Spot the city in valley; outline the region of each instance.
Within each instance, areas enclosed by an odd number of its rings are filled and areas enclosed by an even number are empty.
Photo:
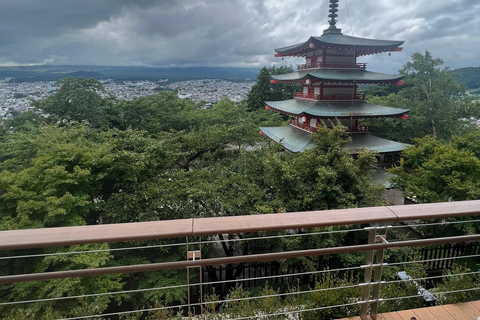
[[[122,100],[131,100],[141,97],[155,94],[161,91],[168,91],[177,90],[179,98],[189,98],[197,102],[206,102],[207,105],[216,103],[222,99],[227,98],[235,102],[245,99],[250,91],[255,82],[249,80],[241,82],[236,82],[216,79],[192,80],[171,82],[166,79],[158,81],[124,81],[120,83],[110,80],[101,80],[107,94]],[[44,99],[55,93],[58,88],[55,85],[55,81],[48,81],[13,83],[8,78],[0,81],[0,121],[6,119],[10,118],[12,113],[19,113],[27,111],[32,108],[31,101]]]

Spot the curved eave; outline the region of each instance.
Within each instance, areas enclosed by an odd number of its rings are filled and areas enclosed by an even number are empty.
[[[283,145],[288,150],[295,153],[302,152],[315,146],[313,139],[310,133],[301,130],[291,126],[286,126],[282,127],[261,127],[260,130],[265,136],[274,141]],[[344,147],[351,154],[357,154],[364,150],[380,153],[386,153],[399,152],[404,150],[406,146],[404,144],[370,135],[365,133],[354,133],[350,135],[353,140]]]
[[[273,141],[281,144],[288,150],[295,153],[302,152],[315,146],[313,139],[310,133],[301,130],[290,126],[286,126],[282,127],[260,127],[261,132],[267,137]]]
[[[396,83],[405,76],[401,75],[394,75],[371,72],[364,70],[355,71],[345,70],[328,70],[316,69],[318,70],[303,71],[299,71],[287,74],[271,75],[271,77],[275,82],[282,83],[289,83],[302,82],[310,78],[312,82],[319,81],[327,81],[341,83],[363,83],[367,84],[371,83],[375,84],[388,83]]]
[[[376,152],[380,154],[385,153],[402,152],[407,146],[401,143],[389,140],[374,136],[364,133],[352,133],[351,135],[352,141],[345,146],[345,147],[350,154],[357,154],[361,152],[359,151],[366,150],[372,152]]]
[[[404,41],[390,40],[380,40],[347,36],[342,34],[327,34],[319,37],[313,36],[309,38],[306,42],[301,43],[276,49],[274,49],[276,53],[275,57],[288,56],[304,56],[309,51],[316,49],[330,48],[344,50],[356,50],[357,56],[360,56],[385,52],[389,52],[402,51],[401,45],[403,45]],[[314,48],[310,48],[310,43],[313,43]]]
[[[266,105],[273,110],[283,114],[295,117],[302,116],[307,116],[322,119],[328,119],[337,118],[341,119],[360,118],[402,118],[411,110],[407,109],[395,108],[371,104],[366,102],[361,102],[357,101],[353,102],[339,102],[309,101],[294,99],[290,100],[276,101],[267,101]]]

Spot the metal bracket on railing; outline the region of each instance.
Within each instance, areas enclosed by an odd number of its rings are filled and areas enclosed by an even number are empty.
[[[375,300],[359,301],[355,302],[358,304],[366,305],[377,302],[381,302],[385,300],[383,299],[375,299]]]
[[[201,260],[201,251],[197,250],[198,251],[188,251],[187,254],[187,260],[193,260],[193,261],[197,260]]]
[[[366,265],[360,267],[365,269],[364,282],[359,286],[363,288],[362,301],[358,302],[362,304],[361,309],[361,320],[368,320],[368,307],[371,306],[370,311],[370,315],[373,320],[377,320],[378,309],[379,305],[382,300],[380,297],[380,285],[385,282],[381,281],[383,267],[387,265],[387,264],[383,262],[384,256],[384,249],[374,251],[374,250],[367,251]],[[369,244],[382,243],[388,243],[387,238],[388,229],[392,226],[386,226],[382,227],[368,227],[364,230],[369,232],[368,241]],[[386,231],[381,236],[376,234],[378,229],[383,229]],[[369,298],[371,294],[372,299]],[[373,275],[373,282],[372,279],[372,273]],[[375,258],[375,264],[374,261],[374,256]]]

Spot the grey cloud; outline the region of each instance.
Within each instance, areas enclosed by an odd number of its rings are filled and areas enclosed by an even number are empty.
[[[88,64],[176,66],[217,65],[242,66],[259,66],[283,62],[273,56],[275,48],[305,41],[311,35],[320,35],[328,25],[328,0],[310,2],[299,0],[175,0],[136,0],[50,0],[46,1],[30,0],[1,0],[0,5],[0,64],[11,63],[21,64],[50,62],[56,64]],[[400,2],[391,0],[372,0],[356,1],[340,1],[338,24],[345,34],[372,38],[405,40],[405,52],[388,56],[365,57],[372,70],[394,72],[409,59],[409,55],[416,51],[430,50],[452,67],[465,63],[474,63],[480,50],[479,19],[480,3],[476,0],[405,0]],[[285,59],[285,63],[295,63],[296,59]]]

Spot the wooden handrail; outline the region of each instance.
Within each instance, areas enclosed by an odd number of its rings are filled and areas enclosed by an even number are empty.
[[[114,274],[167,270],[196,267],[233,264],[249,262],[255,262],[302,257],[319,256],[344,253],[363,252],[371,250],[381,250],[408,247],[412,247],[451,243],[474,241],[480,241],[480,235],[470,235],[466,236],[460,236],[428,239],[412,240],[394,242],[370,244],[334,247],[315,249],[301,250],[237,256],[203,259],[145,264],[121,266],[86,269],[51,272],[45,272],[29,274],[22,274],[6,276],[0,276],[0,284],[6,284],[13,283],[56,279]]]
[[[308,228],[360,224],[381,223],[393,223],[403,221],[454,217],[474,215],[480,215],[480,200],[400,206],[389,206],[318,211],[225,217],[203,218],[101,225],[17,230],[0,231],[0,250],[6,250],[64,246],[94,243],[131,241],[138,240],[159,239],[234,233],[239,233]]]

